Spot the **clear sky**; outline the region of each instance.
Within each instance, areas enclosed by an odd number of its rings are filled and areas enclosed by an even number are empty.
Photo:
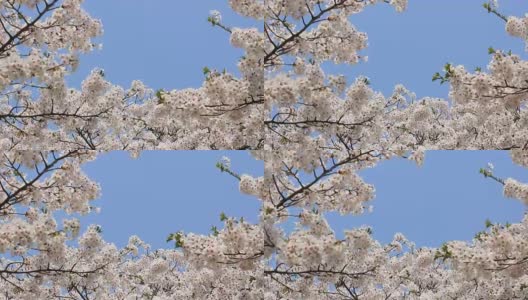
[[[261,28],[261,24],[234,14],[225,1],[211,0],[187,1],[143,0],[118,0],[106,1],[86,0],[84,6],[91,15],[102,20],[105,34],[98,41],[103,44],[103,49],[82,57],[80,71],[70,79],[71,85],[77,85],[95,67],[105,68],[106,77],[116,84],[128,86],[133,79],[140,79],[154,89],[162,88],[167,89],[197,87],[203,83],[202,67],[206,67],[236,71],[236,62],[243,52],[230,46],[228,34],[219,28],[213,27],[206,21],[210,10],[217,9],[223,13],[223,23],[229,26],[245,27],[250,26]],[[351,81],[357,75],[370,76],[373,88],[387,94],[391,92],[395,84],[402,83],[421,97],[428,96],[443,97],[447,96],[447,86],[431,82],[432,75],[441,69],[446,62],[466,65],[469,69],[486,66],[490,58],[486,50],[491,46],[497,49],[512,49],[514,53],[523,54],[524,45],[521,40],[507,35],[504,29],[504,22],[497,17],[488,13],[481,5],[487,0],[409,0],[408,10],[399,14],[391,6],[382,3],[368,8],[359,14],[352,16],[351,21],[358,29],[369,34],[369,47],[361,54],[369,56],[369,61],[355,66],[343,66],[329,69],[349,76]],[[528,11],[528,0],[501,0],[499,9],[506,14],[521,16]]]
[[[137,160],[130,159],[126,153],[109,153],[84,166],[88,175],[103,186],[103,195],[97,204],[103,211],[99,214],[83,218],[83,224],[95,223],[102,224],[105,238],[122,246],[131,234],[137,234],[156,248],[168,246],[164,243],[167,233],[179,230],[207,233],[211,225],[219,225],[218,216],[221,212],[255,221],[258,201],[239,195],[236,180],[218,171],[214,165],[223,155],[231,156],[235,171],[258,175],[262,173],[262,164],[253,160],[247,152],[178,152],[146,152]],[[503,199],[500,184],[483,178],[477,171],[492,161],[499,176],[513,176],[528,182],[527,170],[512,165],[506,152],[427,152],[425,164],[420,168],[411,162],[403,160],[389,161],[363,173],[365,179],[376,186],[377,194],[372,214],[359,217],[342,217],[332,214],[329,220],[337,232],[361,224],[373,225],[375,236],[386,243],[395,232],[402,232],[419,245],[436,246],[449,239],[469,239],[484,226],[485,218],[500,222],[521,220],[524,207],[516,201]],[[206,0],[194,1],[132,0],[88,1],[83,5],[94,16],[102,20],[106,34],[98,41],[104,44],[104,49],[82,57],[80,71],[70,77],[70,83],[75,87],[95,67],[104,68],[108,80],[127,87],[133,79],[140,79],[154,89],[168,89],[200,86],[203,80],[202,67],[236,70],[236,62],[243,52],[230,47],[227,33],[205,22],[210,9],[220,10],[227,25],[245,27],[253,22],[231,13],[226,1]],[[507,37],[503,21],[487,13],[481,6],[484,0],[409,0],[409,10],[400,15],[381,3],[352,18],[354,24],[369,35],[369,48],[362,53],[369,56],[369,61],[356,66],[328,66],[329,71],[343,73],[350,76],[365,75],[370,76],[373,88],[389,94],[395,84],[402,83],[421,96],[446,97],[447,87],[431,82],[432,74],[440,70],[446,62],[465,65],[470,69],[478,66],[485,67],[489,61],[488,46],[523,54],[524,45],[521,40]],[[501,1],[501,9],[507,14],[521,15],[528,10],[528,2],[519,0]]]
[[[232,217],[243,217],[251,222],[257,222],[259,202],[253,198],[239,193],[237,179],[217,170],[214,164],[224,156],[231,157],[233,171],[259,176],[263,175],[263,163],[253,159],[249,153],[244,151],[146,151],[137,159],[133,159],[125,152],[114,152],[103,154],[96,160],[87,164],[83,168],[90,178],[100,183],[102,188],[102,197],[94,202],[102,212],[81,218],[83,225],[98,224],[102,226],[105,239],[124,246],[130,235],[137,234],[155,248],[166,247],[165,239],[168,233],[181,230],[207,234],[212,225],[220,226],[219,217],[221,211]],[[495,167],[495,174],[500,177],[512,177],[528,183],[528,173],[525,169],[513,164],[507,151],[431,151],[426,153],[425,163],[420,167],[411,161],[400,159],[386,161],[361,173],[365,181],[374,185],[376,189],[376,197],[372,204],[374,208],[372,213],[359,216],[340,216],[335,213],[328,214],[330,223],[339,236],[343,230],[363,225],[372,226],[375,238],[388,243],[396,232],[402,232],[419,246],[436,246],[451,239],[470,240],[476,232],[482,230],[486,219],[496,222],[517,222],[521,220],[525,209],[519,201],[503,198],[501,185],[479,174],[479,169],[491,162]]]
[[[330,214],[330,223],[337,233],[352,226],[367,225],[372,226],[375,237],[384,242],[390,242],[395,232],[401,232],[417,245],[430,246],[438,246],[449,240],[471,240],[475,233],[484,229],[485,219],[500,223],[521,221],[525,211],[524,205],[519,201],[503,197],[502,185],[488,178],[479,173],[480,168],[485,168],[490,161],[495,167],[494,174],[502,178],[512,177],[524,182],[528,182],[528,173],[526,169],[512,163],[508,151],[428,151],[426,155],[424,164],[420,166],[406,159],[398,159],[386,161],[371,169],[366,170],[361,173],[365,181],[376,186],[376,197],[372,202],[374,209],[372,213],[359,216],[348,216],[342,217],[337,214]]]
[[[445,63],[449,62],[455,65],[461,64],[466,66],[469,71],[479,67],[485,69],[491,58],[487,51],[490,46],[499,49],[510,50],[525,57],[524,42],[518,38],[510,37],[505,31],[505,22],[494,15],[488,13],[482,6],[488,0],[409,0],[408,10],[399,14],[391,6],[380,4],[370,7],[363,12],[352,17],[351,21],[359,30],[368,33],[369,47],[361,53],[368,56],[368,62],[353,66],[331,67],[329,71],[342,73],[349,76],[351,82],[358,75],[368,76],[371,80],[373,88],[389,95],[396,84],[401,83],[420,97],[447,97],[448,89],[447,84],[442,86],[437,82],[431,80],[434,73],[442,70]],[[507,15],[523,16],[528,10],[528,1],[520,0],[499,0],[499,10]]]
[[[83,168],[89,177],[99,183],[102,189],[102,197],[92,204],[101,208],[100,214],[92,214],[81,218],[83,225],[98,224],[102,226],[105,239],[121,246],[126,245],[129,236],[135,234],[151,244],[154,248],[167,247],[165,240],[169,233],[180,231],[208,234],[212,225],[220,226],[219,215],[223,212],[229,216],[245,219],[253,223],[257,221],[260,202],[256,199],[239,193],[237,179],[217,169],[215,165],[224,155],[232,159],[232,169],[241,174],[249,174],[255,176],[263,176],[263,163],[253,159],[248,151],[146,151],[137,159],[132,159],[127,152],[116,151],[103,154],[94,161],[87,163]]]
[[[78,72],[70,79],[71,84],[78,86],[81,80],[86,77],[93,68],[103,68],[108,79],[115,83],[128,87],[133,80],[141,80],[155,90],[162,88],[167,90],[201,86],[204,79],[202,69],[206,66],[212,69],[222,70],[226,68],[229,72],[237,72],[236,63],[243,54],[242,50],[231,47],[228,33],[206,22],[211,9],[222,11],[224,24],[242,27],[261,26],[252,20],[239,16],[232,11],[226,1],[210,0],[187,1],[147,0],[116,0],[108,1],[86,0],[83,6],[95,18],[102,19],[105,34],[96,41],[103,44],[103,50],[97,50],[81,58],[81,65]]]

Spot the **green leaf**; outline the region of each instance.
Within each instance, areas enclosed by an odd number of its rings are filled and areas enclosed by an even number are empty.
[[[493,47],[489,47],[488,50],[488,54],[492,54],[496,53],[496,51]]]
[[[219,232],[216,226],[212,226],[211,229],[210,229],[213,235],[216,236],[220,233]]]
[[[485,231],[479,231],[481,232],[477,232],[474,237],[477,240],[482,241],[482,236],[487,234],[486,233]]]
[[[485,176],[486,178],[491,176],[492,175],[490,171],[486,169],[482,168],[479,171],[480,174],[483,174],[484,178]]]
[[[490,7],[489,3],[483,3],[483,6],[486,10],[487,8],[488,13],[492,12],[491,11],[491,5]]]
[[[162,95],[166,92],[162,89],[158,89],[156,92],[156,96],[158,100],[158,104],[162,104],[165,103],[164,95]]]
[[[178,248],[183,247],[183,233],[181,232],[177,232],[169,235],[166,241],[167,242],[174,241],[175,243],[175,247]]]
[[[174,234],[172,233],[167,237],[166,242],[170,242],[170,241],[174,240]]]
[[[211,23],[212,26],[218,25],[217,24],[213,18],[212,17],[208,17],[207,20],[210,24]]]
[[[492,227],[493,225],[493,223],[488,219],[486,219],[485,222],[485,227],[488,228]]]
[[[452,257],[452,253],[449,250],[447,243],[444,243],[441,247],[435,254],[435,259],[439,259],[440,258],[445,261],[447,259]]]
[[[217,162],[216,164],[216,168],[218,168],[221,172],[225,172],[226,170],[225,166],[220,162]]]
[[[221,212],[220,217],[220,221],[222,221],[222,222],[227,220],[228,218],[224,212]]]

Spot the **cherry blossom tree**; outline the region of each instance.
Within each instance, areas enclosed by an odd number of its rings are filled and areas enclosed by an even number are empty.
[[[170,91],[152,91],[136,80],[126,89],[107,82],[103,70],[95,70],[83,82],[80,91],[66,86],[65,77],[78,67],[80,53],[92,51],[95,47],[93,39],[102,33],[101,23],[88,15],[81,7],[82,0],[46,0],[32,1],[6,0],[0,2],[0,54],[2,65],[0,84],[1,97],[0,108],[1,135],[0,142],[2,149],[35,150],[82,149],[86,150],[197,149],[257,149],[263,146],[262,129],[263,123],[262,75],[255,58],[259,53],[248,53],[240,66],[243,78],[236,78],[232,75],[215,72],[207,73],[207,79],[201,88]],[[244,47],[244,35],[238,41],[240,47]]]
[[[102,33],[101,23],[83,11],[80,0],[0,0],[0,146],[4,151],[0,160],[0,296],[6,299],[448,299],[524,299],[528,297],[528,248],[526,244],[528,218],[517,224],[490,224],[471,241],[451,241],[438,248],[417,247],[400,233],[387,245],[373,239],[371,227],[349,229],[340,240],[325,218],[325,213],[360,214],[372,209],[368,202],[374,198],[375,187],[364,181],[357,173],[394,157],[406,157],[422,165],[426,150],[491,149],[510,150],[513,162],[528,168],[526,111],[528,63],[512,53],[490,48],[491,61],[487,69],[468,72],[464,67],[448,64],[432,79],[450,85],[447,99],[419,98],[400,84],[388,98],[375,90],[367,77],[356,78],[349,86],[344,75],[325,73],[324,62],[353,65],[366,59],[358,53],[367,47],[367,34],[358,31],[348,18],[372,5],[390,5],[402,13],[408,5],[406,0],[229,0],[233,11],[262,23],[263,28],[239,28],[223,23],[220,12],[213,11],[207,21],[227,34],[232,45],[246,52],[237,65],[241,76],[205,69],[202,88],[168,91],[154,90],[135,80],[128,89],[109,83],[101,69],[94,70],[83,82],[80,90],[68,88],[64,77],[76,70],[79,54],[96,48],[93,39]],[[134,155],[149,149],[246,149],[265,164],[264,176],[256,178],[233,170],[226,159],[216,166],[239,182],[240,191],[262,201],[258,225],[222,214],[223,228],[213,230],[209,236],[177,231],[167,238],[176,248],[153,250],[135,235],[122,250],[102,239],[100,227],[93,225],[81,234],[79,220],[71,216],[75,213],[88,214],[98,210],[89,203],[99,196],[99,186],[81,172],[80,165],[96,158],[99,151],[130,150]],[[503,16],[496,1],[484,4],[486,10],[506,23],[506,33],[528,41],[528,18]],[[483,175],[504,186],[504,195],[528,203],[528,185],[511,178],[500,178],[490,167],[480,170]],[[69,217],[57,221],[54,212],[64,211]],[[295,229],[287,231],[284,225],[294,222]]]

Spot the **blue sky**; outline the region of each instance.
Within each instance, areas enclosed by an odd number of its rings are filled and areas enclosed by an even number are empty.
[[[125,152],[105,153],[83,167],[88,176],[102,185],[102,197],[93,204],[102,208],[100,213],[87,216],[81,218],[83,225],[98,224],[103,227],[105,238],[119,245],[125,245],[130,235],[137,234],[155,248],[166,247],[165,239],[168,233],[181,230],[207,234],[212,225],[220,226],[219,217],[221,211],[232,217],[243,217],[251,222],[256,222],[260,201],[239,193],[237,180],[215,168],[215,164],[223,156],[231,157],[233,171],[259,176],[263,175],[263,163],[253,159],[247,151],[146,151],[137,159],[133,159]],[[500,177],[513,177],[528,183],[528,173],[525,169],[513,164],[507,151],[431,151],[426,153],[425,163],[420,167],[410,160],[398,159],[383,162],[374,168],[362,171],[363,179],[376,187],[373,212],[358,216],[340,216],[335,213],[328,214],[328,220],[339,236],[343,230],[363,225],[372,226],[375,238],[388,243],[396,232],[402,232],[419,246],[437,246],[445,241],[454,239],[470,240],[476,232],[482,230],[486,219],[500,223],[520,221],[525,209],[519,201],[502,197],[502,185],[480,175],[479,170],[490,162],[495,165],[495,174]]]
[[[528,182],[528,173],[525,168],[513,164],[507,151],[428,151],[423,166],[418,166],[412,161],[404,159],[396,159],[382,162],[374,168],[363,171],[361,174],[365,181],[376,186],[376,197],[371,203],[374,207],[373,212],[358,216],[340,216],[334,213],[328,215],[329,222],[338,234],[343,230],[355,226],[367,225],[372,226],[375,238],[388,243],[396,232],[400,232],[420,246],[439,246],[444,242],[450,240],[471,240],[475,233],[484,229],[485,219],[504,224],[521,221],[525,211],[524,205],[520,201],[503,197],[502,185],[488,178],[479,173],[480,168],[485,168],[490,161],[495,167],[494,174],[502,178],[512,177],[524,182]]]
[[[249,174],[255,176],[263,176],[263,163],[253,159],[249,152],[241,151],[146,151],[137,159],[132,159],[127,152],[117,151],[102,154],[95,160],[84,165],[83,169],[89,177],[99,183],[102,189],[102,197],[92,203],[102,209],[100,213],[81,217],[83,226],[90,224],[98,224],[102,226],[105,239],[121,246],[126,245],[129,236],[135,234],[139,236],[156,248],[167,247],[165,240],[169,233],[180,231],[208,234],[212,225],[220,226],[219,216],[221,212],[233,217],[241,217],[253,223],[257,221],[260,202],[257,199],[240,194],[238,190],[238,180],[226,173],[222,173],[214,166],[224,155],[232,159],[232,169],[241,174]]]
[[[228,33],[207,22],[210,10],[216,9],[223,13],[223,23],[229,26],[247,27],[260,25],[252,20],[240,16],[232,12],[226,1],[210,0],[187,1],[145,0],[119,0],[105,1],[87,0],[83,6],[93,17],[103,21],[104,35],[96,41],[103,44],[103,50],[97,50],[81,57],[81,67],[69,80],[72,85],[77,86],[90,72],[93,68],[104,68],[107,79],[114,83],[128,87],[133,80],[141,80],[155,90],[162,88],[167,90],[201,86],[204,79],[202,69],[206,66],[212,69],[227,70],[233,72],[237,71],[236,63],[244,52],[230,46]]]
[[[409,0],[408,10],[399,14],[391,6],[380,4],[369,7],[362,13],[352,16],[351,21],[357,29],[368,34],[369,47],[361,53],[368,56],[368,62],[352,66],[335,66],[331,63],[327,70],[348,75],[351,82],[358,75],[368,76],[371,80],[373,88],[389,95],[396,84],[401,83],[420,97],[447,97],[448,86],[431,81],[433,74],[441,70],[447,61],[455,65],[464,64],[470,71],[480,66],[484,70],[491,58],[488,52],[488,48],[511,50],[515,53],[524,56],[524,42],[520,39],[509,36],[505,31],[505,22],[494,15],[488,13],[482,6],[487,0]],[[528,1],[516,0],[507,1],[503,0],[499,2],[499,10],[507,15],[523,16],[528,10]]]
[[[167,246],[165,239],[168,233],[179,230],[207,233],[211,225],[219,225],[218,216],[221,212],[255,221],[259,201],[239,194],[236,180],[219,172],[214,165],[223,155],[231,156],[236,172],[258,175],[262,173],[262,164],[253,160],[247,152],[178,152],[146,152],[137,160],[130,159],[126,153],[120,152],[105,154],[84,167],[89,176],[102,184],[103,196],[96,204],[102,208],[102,213],[82,218],[84,224],[97,223],[102,225],[107,240],[124,246],[130,234],[137,234],[156,248]],[[512,164],[506,152],[427,152],[425,164],[420,168],[406,160],[389,161],[363,173],[365,180],[376,185],[377,194],[372,214],[358,217],[330,215],[330,221],[337,231],[363,224],[372,225],[376,237],[387,243],[395,232],[402,232],[419,245],[436,246],[449,239],[469,239],[484,226],[485,218],[500,222],[520,220],[524,211],[521,203],[503,198],[501,188],[496,182],[484,179],[477,171],[489,162],[494,162],[498,176],[512,176],[528,182],[528,175],[525,170]],[[75,86],[95,67],[104,68],[108,80],[127,87],[133,79],[143,80],[149,87],[169,89],[201,86],[204,66],[235,71],[235,65],[242,52],[230,46],[227,34],[205,22],[210,9],[219,9],[223,14],[224,24],[244,27],[255,23],[231,13],[225,1],[208,0],[192,1],[136,1],[115,0],[111,1],[86,1],[84,6],[93,16],[102,19],[106,34],[98,40],[104,44],[103,50],[83,56],[79,72],[71,76],[70,83]],[[487,13],[481,6],[484,0],[410,0],[409,9],[401,15],[383,4],[372,7],[351,19],[358,29],[369,33],[369,48],[362,53],[369,56],[369,61],[356,66],[328,66],[329,71],[343,73],[351,77],[362,74],[371,77],[372,87],[388,95],[396,83],[402,83],[421,96],[446,97],[447,87],[431,82],[432,75],[446,63],[464,64],[470,69],[478,66],[485,67],[489,61],[488,46],[523,54],[523,41],[506,36],[503,21]],[[519,15],[528,10],[528,1],[502,1],[501,9],[507,14]]]
[[[77,86],[94,67],[104,68],[108,80],[127,87],[132,80],[139,79],[154,89],[162,88],[167,89],[197,87],[203,83],[202,67],[206,67],[236,71],[236,63],[243,52],[230,46],[228,34],[221,29],[212,27],[206,20],[210,10],[217,9],[223,13],[223,23],[229,26],[248,27],[263,27],[254,21],[234,14],[225,1],[211,0],[190,1],[140,0],[123,0],[101,1],[87,0],[84,4],[85,9],[94,17],[102,20],[105,34],[97,41],[103,44],[103,50],[98,50],[82,57],[79,71],[70,78],[70,84]],[[330,64],[329,71],[346,74],[351,82],[356,75],[365,75],[371,78],[373,88],[387,94],[391,93],[395,84],[402,83],[419,96],[447,97],[447,85],[442,86],[431,81],[432,75],[441,69],[446,62],[466,65],[469,70],[479,66],[484,68],[490,60],[487,50],[490,45],[497,49],[505,49],[524,56],[524,43],[519,39],[508,36],[504,29],[504,22],[497,17],[488,13],[482,6],[485,0],[409,0],[408,10],[399,14],[390,6],[382,3],[369,7],[363,12],[350,18],[357,29],[368,33],[369,47],[361,54],[369,56],[369,62],[351,66],[334,66]],[[528,1],[516,0],[506,1],[502,0],[499,9],[508,15],[522,16],[528,10]]]

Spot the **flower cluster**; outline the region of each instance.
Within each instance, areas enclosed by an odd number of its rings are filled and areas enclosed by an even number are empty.
[[[326,213],[360,214],[370,210],[376,189],[361,178],[360,172],[392,157],[406,157],[422,165],[426,149],[509,149],[514,163],[528,167],[527,133],[528,63],[519,56],[491,49],[492,58],[486,70],[467,71],[465,67],[448,64],[434,79],[450,83],[449,99],[418,98],[401,84],[388,97],[376,91],[366,76],[351,81],[341,74],[326,74],[326,62],[354,65],[366,59],[367,35],[355,29],[349,18],[371,5],[389,3],[399,12],[406,10],[407,0],[229,0],[230,7],[237,13],[264,23],[263,29],[227,27],[218,11],[211,11],[210,23],[228,32],[231,44],[245,52],[238,64],[240,76],[205,68],[203,85],[195,89],[153,91],[137,80],[127,89],[108,82],[102,69],[93,70],[78,89],[68,88],[64,78],[78,67],[78,54],[95,48],[93,39],[102,33],[101,24],[83,11],[80,0],[0,0],[0,149],[5,150],[0,162],[0,255],[0,287],[6,299],[359,299],[527,299],[527,219],[512,225],[491,224],[471,242],[451,241],[436,249],[417,247],[398,233],[386,246],[373,239],[371,227],[359,227],[335,234],[326,219]],[[175,233],[170,237],[177,249],[153,250],[135,235],[122,250],[104,241],[101,228],[94,225],[81,233],[80,221],[73,215],[95,212],[91,202],[99,196],[99,186],[84,175],[80,165],[98,156],[96,150],[107,151],[126,149],[135,155],[146,149],[251,149],[253,157],[264,162],[264,176],[256,177],[232,173],[229,159],[222,159],[222,168],[238,179],[240,192],[258,198],[262,203],[258,225],[222,215],[223,228],[213,227],[211,235]],[[495,2],[486,8],[506,20],[507,33],[527,40],[527,18],[502,17]],[[504,186],[504,195],[528,203],[528,186],[513,179],[499,180]],[[69,216],[57,223],[56,213],[60,211]]]
[[[510,16],[507,20],[506,27],[506,31],[512,36],[521,38],[527,41],[528,43],[528,17],[521,18],[512,16]]]

